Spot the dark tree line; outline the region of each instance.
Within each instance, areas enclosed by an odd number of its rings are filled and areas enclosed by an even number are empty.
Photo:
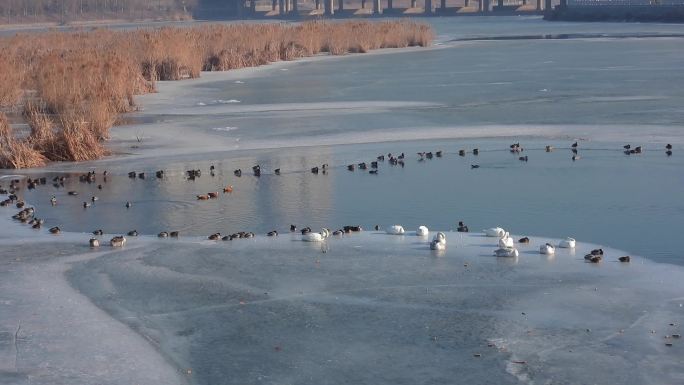
[[[66,22],[72,20],[106,18],[120,18],[133,19],[158,16],[166,16],[179,13],[190,13],[197,0],[0,0],[0,23],[29,22],[33,19],[37,21],[50,20],[60,20]]]

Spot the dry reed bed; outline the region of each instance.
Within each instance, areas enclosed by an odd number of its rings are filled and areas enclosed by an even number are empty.
[[[432,28],[424,24],[403,20],[387,22],[354,21],[341,23],[309,22],[296,25],[272,24],[240,24],[130,31],[97,30],[88,32],[50,33],[16,36],[0,40],[0,109],[20,111],[32,130],[26,138],[16,138],[2,111],[0,114],[0,167],[9,168],[36,167],[51,161],[78,161],[96,159],[108,154],[103,142],[109,137],[109,130],[115,123],[119,114],[135,109],[134,96],[154,91],[156,81],[199,77],[201,71],[222,71],[311,56],[323,52],[335,55],[366,52],[375,49],[430,45],[433,38]]]

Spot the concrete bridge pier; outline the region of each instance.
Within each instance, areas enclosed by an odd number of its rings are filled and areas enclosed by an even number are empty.
[[[464,7],[469,7],[469,0],[465,0],[464,3]]]
[[[327,16],[333,16],[334,14],[334,0],[324,0],[324,14]]]
[[[284,15],[285,7],[285,0],[278,0],[278,11],[279,15]]]
[[[485,13],[489,12],[490,8],[490,1],[488,0],[480,0],[479,5],[479,11],[483,13]]]
[[[252,15],[254,15],[256,11],[256,0],[250,0],[250,11]]]
[[[321,8],[320,5],[320,0],[315,0],[315,9],[318,10]]]
[[[560,0],[560,2],[559,7],[562,8],[567,8],[567,0]]]
[[[387,9],[391,11],[393,8],[393,0],[386,0],[388,1],[387,5]]]
[[[364,9],[366,8],[366,0],[361,0],[361,8]]]
[[[297,14],[298,12],[298,0],[292,0],[292,12],[293,14]]]
[[[441,0],[440,3],[440,7],[443,12],[446,8],[446,0]]]
[[[344,0],[339,0],[338,7],[338,11],[341,12],[344,10]]]
[[[502,10],[503,8],[504,3],[503,0],[497,0],[497,5],[499,8],[499,10]]]
[[[411,8],[416,8],[417,2],[417,0],[411,0]]]
[[[272,11],[275,11],[277,7],[277,0],[272,0]]]
[[[545,13],[550,13],[552,10],[552,4],[551,0],[544,0],[544,9]]]
[[[424,8],[424,12],[427,16],[428,15],[432,14],[432,0],[425,0]]]
[[[541,11],[542,9],[542,0],[537,0],[536,3],[536,9],[537,11]]]
[[[373,14],[378,15],[382,13],[381,0],[373,0]]]

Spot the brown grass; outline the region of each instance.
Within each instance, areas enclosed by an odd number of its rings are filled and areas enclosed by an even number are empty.
[[[430,26],[406,20],[385,22],[356,21],[336,23],[315,21],[295,25],[273,24],[244,24],[214,25],[189,28],[166,28],[131,31],[96,30],[88,32],[51,33],[22,35],[0,39],[0,108],[23,110],[25,119],[31,128],[31,134],[26,139],[16,139],[8,125],[0,134],[3,145],[3,167],[24,167],[40,164],[46,160],[59,161],[63,160],[76,161],[96,159],[107,154],[103,144],[119,115],[135,108],[134,96],[155,91],[155,81],[197,78],[202,71],[219,71],[258,66],[282,60],[293,60],[325,52],[334,55],[367,52],[374,49],[429,45],[434,37]],[[16,161],[19,155],[29,158],[26,162]],[[38,158],[28,150],[38,153]]]

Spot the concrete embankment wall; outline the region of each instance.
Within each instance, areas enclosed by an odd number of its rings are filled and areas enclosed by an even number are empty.
[[[675,22],[680,23],[684,22],[684,6],[618,6],[614,5],[606,6],[595,6],[577,6],[557,7],[550,13],[544,16],[546,20],[581,21],[608,21],[613,20],[617,21],[660,22]]]

